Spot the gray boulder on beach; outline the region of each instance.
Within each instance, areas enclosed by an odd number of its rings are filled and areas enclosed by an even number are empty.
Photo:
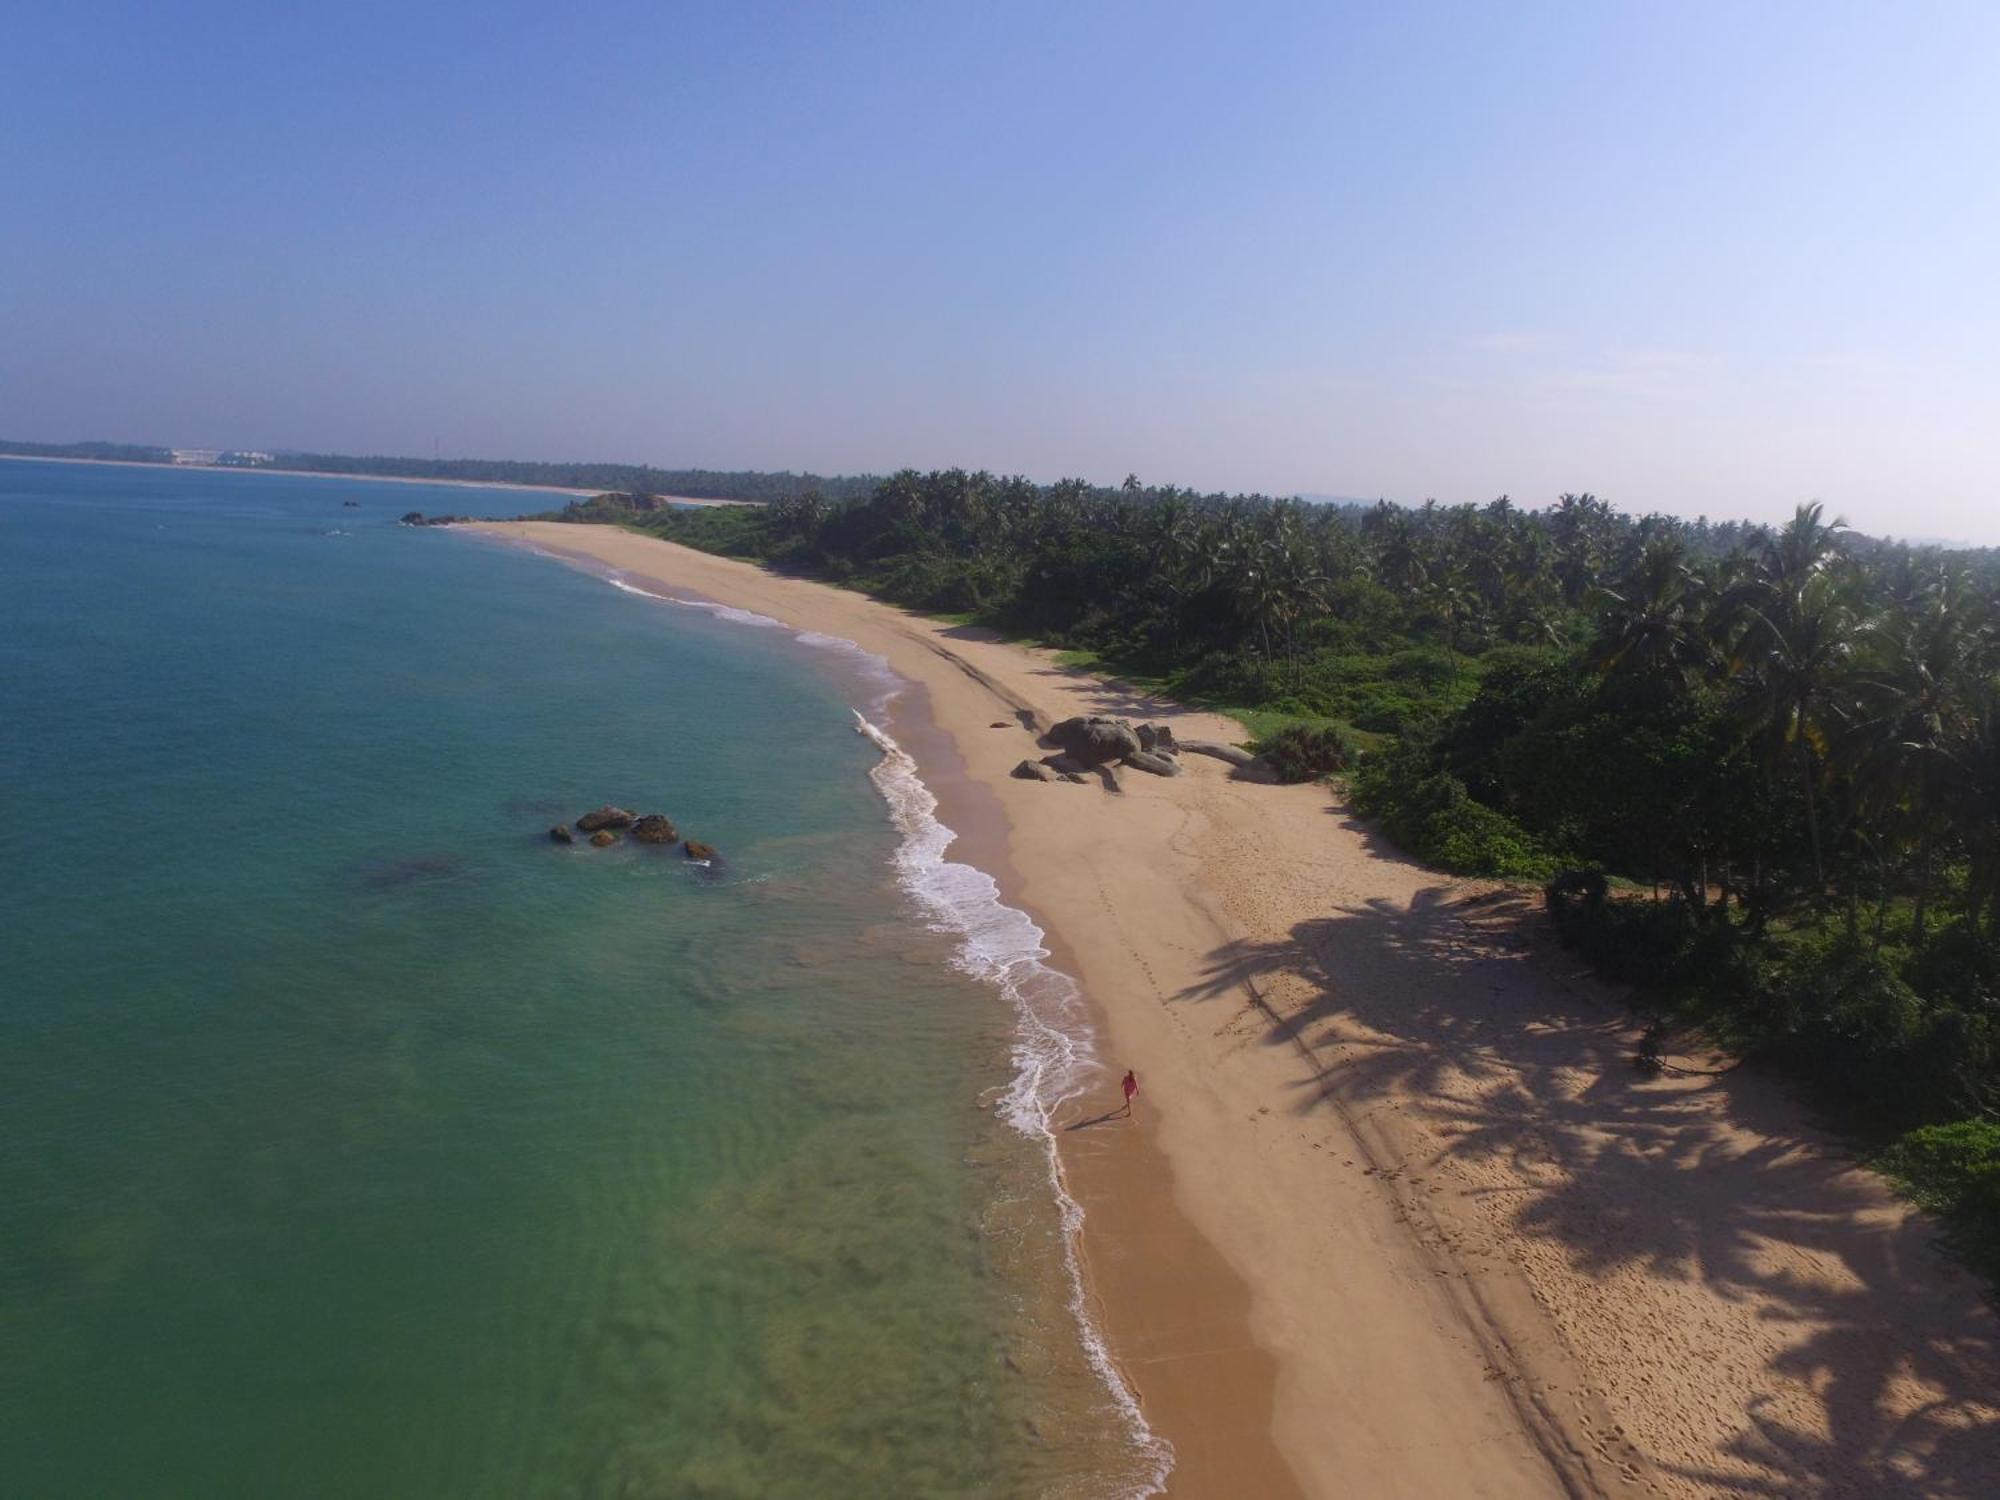
[[[1124,765],[1164,777],[1173,777],[1181,774],[1181,766],[1167,754],[1146,750],[1138,750],[1124,757]]]
[[[1095,766],[1127,757],[1143,748],[1137,734],[1127,721],[1099,716],[1079,716],[1056,723],[1048,732],[1048,739],[1069,755],[1088,766]]]
[[[1058,778],[1058,772],[1050,766],[1035,760],[1024,759],[1014,769],[1011,774],[1016,779],[1031,779],[1046,782],[1055,782]]]

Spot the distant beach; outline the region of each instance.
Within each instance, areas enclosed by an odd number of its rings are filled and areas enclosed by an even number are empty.
[[[1638,1029],[1617,997],[1539,941],[1514,890],[1438,876],[1387,848],[1323,787],[1243,785],[1198,756],[1173,780],[1123,772],[1118,791],[1012,778],[1051,720],[1087,711],[1171,722],[1182,737],[1238,740],[1240,728],[1064,666],[1053,654],[611,527],[481,522],[477,529],[667,593],[713,600],[859,645],[920,686],[927,720],[902,735],[968,860],[1045,928],[1052,963],[1080,979],[1101,1026],[1104,1076],[1055,1123],[1065,1179],[1083,1207],[1086,1305],[1149,1421],[1175,1448],[1174,1495],[1856,1495],[1886,1461],[1915,1476],[1910,1493],[1975,1494],[1994,1477],[1978,1435],[2000,1417],[1994,1323],[1976,1282],[1935,1248],[1933,1226],[1805,1126],[1797,1106],[1763,1079],[1718,1070],[1644,1080],[1628,1066]],[[1102,1121],[1126,1066],[1142,1081],[1133,1118]]]
[[[150,463],[141,461],[79,458],[55,458],[23,454],[0,454],[0,460],[34,463],[83,464],[95,466],[208,474],[261,474],[300,478],[417,485],[484,490],[502,490],[584,497],[603,493],[597,489],[517,484],[508,482],[362,474],[265,466],[249,467],[218,465]],[[663,495],[656,497],[674,504],[701,507],[749,505],[761,502]]]

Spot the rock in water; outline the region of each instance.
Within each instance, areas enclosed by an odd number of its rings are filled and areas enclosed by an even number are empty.
[[[643,843],[659,845],[670,845],[679,841],[679,834],[674,824],[665,815],[651,814],[638,817],[632,825],[632,834],[635,839]]]
[[[685,857],[692,861],[712,862],[718,858],[718,853],[713,847],[696,840],[688,839],[685,845]]]
[[[1167,755],[1147,750],[1140,750],[1126,756],[1123,764],[1159,776],[1170,777],[1181,775],[1181,768],[1178,763]]]
[[[594,833],[601,830],[630,827],[636,820],[634,814],[616,806],[607,804],[578,818],[575,824],[577,830],[588,833]]]
[[[1015,778],[1052,782],[1058,779],[1058,773],[1049,766],[1037,761],[1024,759],[1016,766],[1011,774]]]
[[[1048,738],[1076,759],[1092,766],[1126,757],[1143,749],[1138,737],[1129,723],[1121,719],[1087,716],[1060,721],[1050,729]]]
[[[568,825],[556,824],[548,831],[551,841],[562,844],[570,844],[574,843],[574,837]]]
[[[608,828],[602,828],[591,834],[589,842],[595,847],[607,847],[618,842],[619,837],[617,833]]]

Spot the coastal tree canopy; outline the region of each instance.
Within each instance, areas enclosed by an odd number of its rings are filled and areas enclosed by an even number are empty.
[[[1348,782],[1355,804],[1415,854],[1456,872],[1542,879],[1578,867],[1610,877],[1606,901],[1562,904],[1564,933],[1609,972],[1645,985],[1652,1002],[1795,1074],[1867,1138],[1995,1115],[2000,1100],[2000,554],[1868,539],[1811,504],[1781,527],[1622,514],[1592,494],[1569,494],[1536,511],[1502,497],[1486,505],[1328,505],[1125,483],[1115,488],[950,470],[898,473],[852,498],[807,485],[756,511],[570,512],[616,520],[1065,648],[1192,701],[1236,711],[1261,732],[1327,727],[1326,766],[1361,748]],[[1986,1233],[2000,1247],[2000,1199]]]

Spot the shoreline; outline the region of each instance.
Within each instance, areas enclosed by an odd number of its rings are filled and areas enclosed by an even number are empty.
[[[1276,1363],[1249,1335],[1247,1287],[1178,1207],[1171,1170],[1142,1107],[1116,1128],[1083,1133],[1067,1128],[1097,1114],[1115,1092],[1118,1073],[1100,1060],[1095,1085],[1049,1123],[1054,1195],[1081,1212],[1081,1231],[1066,1233],[1080,1340],[1102,1351],[1108,1397],[1146,1426],[1138,1451],[1163,1443],[1170,1455],[1164,1483],[1131,1494],[1258,1496],[1260,1500],[1292,1500],[1305,1494],[1270,1434]],[[946,858],[992,877],[1003,905],[1023,913],[1040,929],[1047,967],[1072,980],[1080,971],[1061,930],[1032,908],[1013,860],[1013,827],[993,784],[969,767],[963,741],[974,721],[1019,757],[1036,753],[1032,736],[1018,723],[1005,732],[991,728],[999,715],[1029,711],[1001,684],[977,679],[956,657],[904,654],[909,640],[874,640],[853,621],[830,622],[751,597],[566,545],[574,536],[639,536],[609,527],[551,523],[477,522],[465,527],[652,597],[749,612],[786,628],[844,640],[884,663],[899,687],[876,705],[892,743],[913,761],[922,784],[936,800],[936,818],[954,834]],[[1081,997],[1097,1042],[1107,1037],[1104,1013],[1084,989]],[[939,715],[940,689],[957,715]],[[1142,1376],[1133,1368],[1142,1362],[1158,1368]]]
[[[78,464],[191,473],[265,475],[377,483],[394,483],[451,488],[504,490],[529,494],[548,494],[590,498],[606,491],[596,489],[523,484],[514,482],[348,473],[272,467],[247,467],[161,463],[144,461],[56,457],[22,454],[0,454],[0,461],[61,464]],[[656,497],[676,504],[700,507],[757,505],[758,501],[688,497],[665,495]]]
[[[1198,756],[1172,781],[1125,773],[1121,790],[1011,780],[1012,764],[1037,752],[1023,723],[1098,711],[1172,721],[1185,737],[1240,738],[1234,723],[1151,700],[980,631],[944,626],[858,595],[609,527],[482,522],[473,529],[860,644],[920,686],[940,743],[907,743],[960,839],[953,856],[990,873],[1089,997],[1108,1066],[1098,1113],[1124,1065],[1143,1081],[1134,1121],[1061,1134],[1061,1165],[1084,1209],[1085,1282],[1098,1325],[1154,1428],[1176,1448],[1170,1494],[1515,1495],[1974,1494],[2000,1470],[2000,1339],[1975,1282],[1936,1252],[1929,1225],[1805,1127],[1790,1100],[1746,1074],[1639,1081],[1624,1062],[1636,1030],[1617,996],[1532,942],[1505,888],[1437,876],[1377,843],[1323,787],[1246,787]]]

